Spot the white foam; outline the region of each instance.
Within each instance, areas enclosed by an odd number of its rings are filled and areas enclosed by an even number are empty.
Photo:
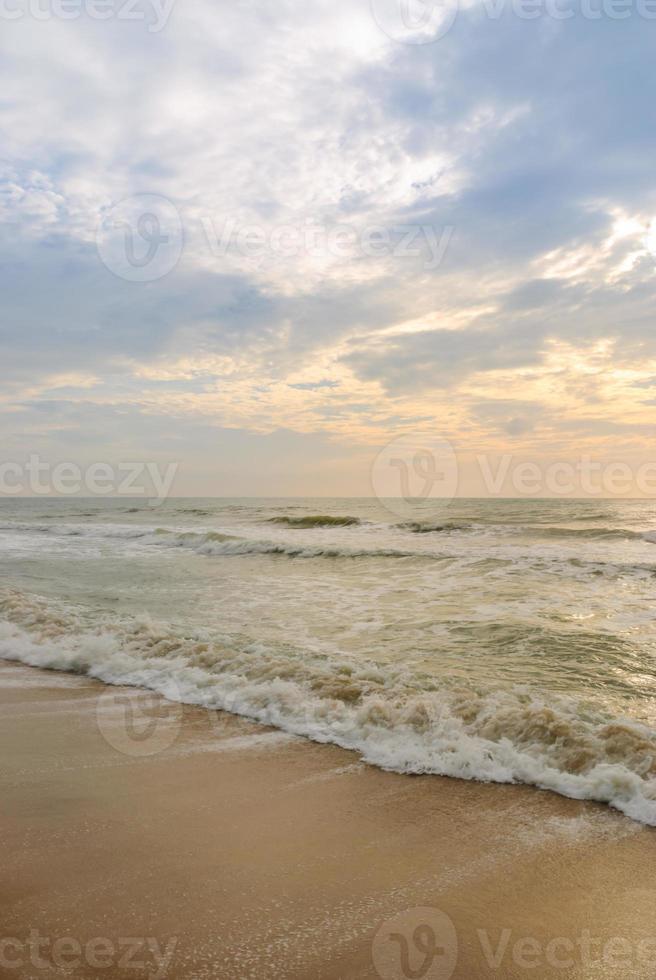
[[[165,547],[177,547],[188,548],[201,555],[213,556],[268,555],[283,555],[289,557],[309,558],[324,557],[332,558],[383,557],[441,558],[446,556],[437,553],[393,548],[374,549],[359,547],[346,547],[328,544],[290,543],[283,541],[237,537],[216,532],[192,532],[174,533],[161,529],[147,537],[147,543]]]
[[[270,649],[252,645],[242,651],[228,650],[203,638],[183,637],[148,620],[110,623],[95,631],[84,629],[71,611],[49,610],[47,604],[14,594],[0,606],[8,620],[0,624],[0,657],[40,667],[84,673],[107,683],[152,689],[170,700],[233,712],[296,735],[358,751],[365,762],[399,772],[436,774],[501,783],[528,783],[575,799],[604,801],[637,821],[656,826],[656,733],[635,721],[583,713],[576,701],[551,695],[547,698],[523,688],[483,692],[459,688],[428,689],[423,677],[407,669]]]

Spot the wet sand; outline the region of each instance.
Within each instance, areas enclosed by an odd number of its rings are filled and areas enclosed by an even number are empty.
[[[361,764],[353,753],[291,737],[233,716],[169,704],[155,697],[78,678],[0,663],[1,894],[0,977],[208,978],[243,980],[382,978],[430,980],[533,977],[596,980],[656,977],[656,833],[600,805],[571,801],[535,789],[387,773]]]

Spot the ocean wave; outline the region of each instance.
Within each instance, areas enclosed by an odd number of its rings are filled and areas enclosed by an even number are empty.
[[[298,544],[240,537],[216,532],[174,532],[163,528],[159,528],[149,536],[150,543],[166,546],[189,548],[198,554],[210,556],[277,555],[298,558],[427,558],[433,560],[443,560],[451,556],[400,550],[395,548],[370,549],[366,548],[347,548],[329,545]]]
[[[312,515],[295,517],[293,516],[285,515],[273,517],[268,519],[268,523],[283,525],[291,528],[306,529],[328,527],[343,527],[356,526],[361,524],[360,518],[348,516]]]
[[[642,532],[624,528],[575,528],[548,526],[535,527],[529,526],[520,530],[537,537],[561,539],[571,538],[581,540],[601,541],[606,540],[648,540],[648,532]]]
[[[53,537],[95,537],[129,539],[143,537],[152,533],[152,528],[129,525],[95,524],[52,524],[46,525],[16,522],[0,524],[0,532],[5,531],[14,534],[41,534]]]
[[[464,523],[447,521],[438,523],[414,521],[408,521],[396,525],[397,528],[419,534],[458,532],[511,534],[515,536],[527,536],[546,539],[567,539],[596,541],[611,540],[644,540],[656,543],[656,532],[644,532],[623,528],[578,528],[538,525],[521,525],[514,523]]]
[[[438,523],[414,521],[406,521],[395,525],[398,529],[407,530],[416,534],[420,534],[461,531],[473,531],[482,526],[470,523],[444,522]]]
[[[152,621],[107,619],[90,628],[80,610],[57,606],[41,598],[11,591],[0,593],[0,657],[39,667],[85,674],[111,684],[149,688],[170,699],[240,714],[290,733],[357,751],[365,762],[401,773],[428,773],[489,782],[529,784],[569,797],[604,802],[634,819],[656,827],[656,732],[629,718],[615,718],[565,697],[520,688],[477,690],[408,668],[289,649],[271,649],[262,644],[228,645],[203,632],[188,633]]]
[[[159,527],[155,532],[142,536],[144,544],[186,548],[206,557],[277,556],[296,559],[401,559],[425,562],[460,563],[483,572],[492,571],[512,565],[529,572],[587,579],[591,576],[615,579],[624,577],[653,578],[656,568],[650,563],[628,562],[543,555],[517,554],[506,556],[467,554],[444,551],[391,548],[346,547],[326,544],[294,543],[240,537],[218,532],[177,532]]]
[[[185,549],[205,557],[224,558],[254,556],[267,556],[305,560],[311,559],[344,560],[362,559],[379,560],[402,560],[426,563],[448,563],[470,568],[477,575],[512,566],[528,573],[555,575],[584,580],[593,577],[615,579],[630,577],[649,579],[656,575],[656,566],[648,561],[620,561],[609,552],[608,557],[541,554],[515,547],[510,551],[497,552],[494,548],[462,551],[457,548],[434,549],[391,546],[371,547],[377,537],[368,534],[366,543],[347,546],[335,543],[306,541],[300,542],[252,538],[217,530],[195,530],[127,524],[45,525],[0,525],[0,529],[12,532],[95,541],[99,539],[147,548],[157,547]],[[647,532],[646,539],[656,543],[656,532]]]

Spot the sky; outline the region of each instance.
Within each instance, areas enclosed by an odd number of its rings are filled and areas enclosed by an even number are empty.
[[[550,462],[592,459],[643,466],[651,461],[656,431],[656,97],[656,5],[646,0],[467,1],[397,0],[234,0],[1,0],[0,290],[2,294],[0,436],[4,459],[22,461],[32,453],[53,462],[175,461],[175,492],[184,495],[361,495],[376,492],[376,461],[397,446],[449,445],[460,464],[460,493],[481,493],[481,459]]]

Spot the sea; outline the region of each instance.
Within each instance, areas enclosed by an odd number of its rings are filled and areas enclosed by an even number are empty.
[[[0,500],[0,657],[32,666],[87,675],[103,682],[153,690],[168,699],[244,716],[295,735],[352,749],[364,763],[402,773],[433,774],[492,783],[523,783],[574,798],[604,802],[637,821],[656,827],[656,504],[650,501],[457,499],[452,501],[351,498],[131,499],[33,498]]]

